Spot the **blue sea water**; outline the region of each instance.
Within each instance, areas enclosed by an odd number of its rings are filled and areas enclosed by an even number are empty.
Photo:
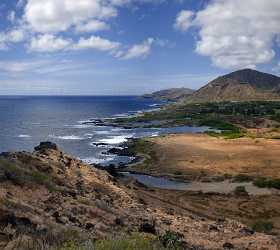
[[[155,108],[159,103],[153,100],[140,98],[133,96],[0,96],[0,152],[7,151],[32,151],[34,147],[42,141],[52,141],[58,144],[61,149],[73,155],[90,163],[96,163],[107,164],[128,161],[113,155],[103,154],[111,147],[115,147],[129,138],[147,136],[156,136],[163,133],[186,132],[197,132],[205,130],[207,128],[194,128],[186,127],[158,129],[159,128],[143,129],[125,129],[110,127],[103,127],[83,123],[90,119],[99,118],[124,116]],[[106,145],[102,147],[94,145],[96,143],[105,143]]]

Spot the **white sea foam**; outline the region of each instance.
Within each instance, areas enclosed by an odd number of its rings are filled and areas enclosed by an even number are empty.
[[[97,142],[99,143],[112,144],[120,144],[127,141],[127,139],[131,138],[135,135],[133,134],[128,134],[124,135],[121,135],[111,136],[108,138],[101,139]]]
[[[68,127],[77,128],[83,129],[86,128],[90,128],[93,126],[90,124],[77,124],[75,125],[71,125]]]
[[[90,119],[86,120],[82,120],[78,121],[79,124],[90,123],[93,121]]]
[[[129,113],[120,113],[122,114],[117,114],[113,115],[113,117],[120,118],[125,118],[129,116]]]
[[[94,134],[90,133],[87,133],[83,135],[89,139],[93,138]]]
[[[102,158],[93,157],[89,157],[81,159],[84,162],[88,164],[103,164],[107,162],[111,161],[115,159],[115,156],[110,156]]]
[[[159,104],[158,104],[154,103],[156,104],[151,104],[148,106],[153,107],[157,107],[161,105]]]
[[[152,134],[151,137],[155,137],[159,136],[159,132],[156,132]]]
[[[17,136],[20,138],[31,138],[31,135],[23,134]]]
[[[86,138],[82,137],[73,135],[60,136],[50,135],[51,139],[52,138],[63,140],[83,140]]]

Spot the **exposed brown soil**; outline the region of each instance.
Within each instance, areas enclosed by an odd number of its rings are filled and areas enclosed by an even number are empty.
[[[157,234],[161,235],[168,229],[182,234],[189,246],[199,246],[203,249],[223,249],[224,243],[231,243],[237,249],[266,249],[273,250],[279,249],[279,240],[274,236],[253,232],[243,224],[237,221],[218,217],[207,208],[208,212],[187,202],[192,193],[180,192],[173,192],[149,189],[138,185],[131,180],[126,183],[121,183],[105,172],[98,170],[75,159],[52,146],[39,148],[33,153],[13,153],[1,155],[0,177],[0,249],[24,249],[24,243],[43,240],[48,243],[74,237],[77,233],[81,233],[86,238],[101,238],[107,235],[118,234],[124,232],[138,231],[144,228],[154,229]]]
[[[248,138],[243,138],[231,140],[227,140],[220,138],[213,137],[203,134],[186,134],[182,135],[172,135],[148,139],[153,143],[152,150],[156,159],[153,164],[144,166],[140,164],[132,167],[133,170],[138,170],[158,175],[164,175],[183,178],[190,178],[194,179],[212,176],[219,176],[245,174],[256,177],[261,177],[280,178],[280,140],[267,139],[261,138],[254,139]]]

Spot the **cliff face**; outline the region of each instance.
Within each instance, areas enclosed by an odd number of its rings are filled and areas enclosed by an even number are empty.
[[[228,101],[239,101],[262,100],[280,100],[279,90],[280,86],[280,78],[276,76],[264,73],[249,69],[245,69],[243,70],[237,71],[224,76],[219,77],[206,85],[191,95],[187,100],[193,102],[205,102]]]
[[[151,190],[131,181],[121,182],[105,172],[88,165],[60,151],[54,143],[43,143],[32,153],[22,152],[0,154],[0,249],[36,249],[34,243],[40,249],[49,249],[48,246],[57,245],[68,240],[78,240],[98,239],[110,235],[140,231],[152,234],[161,235],[168,230],[179,232],[189,249],[222,249],[225,242],[231,242],[238,249],[277,249],[277,243],[272,236],[252,232],[239,222],[228,220],[215,221],[192,214],[180,206],[177,211],[175,206],[163,198],[159,199],[151,198],[153,194]],[[190,248],[193,246],[200,246],[200,248]]]

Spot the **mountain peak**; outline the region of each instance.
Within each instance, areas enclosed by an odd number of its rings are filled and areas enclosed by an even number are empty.
[[[279,86],[280,82],[280,77],[270,74],[251,69],[247,68],[246,69],[242,69],[228,74],[224,76],[223,77],[223,78],[230,79],[237,81],[242,84],[243,83],[249,84],[253,87],[258,89],[267,90],[271,90]]]
[[[242,69],[217,78],[212,81],[194,93],[188,100],[196,102],[226,101],[238,101],[261,100],[280,100],[280,77],[270,74],[247,68],[246,69]]]

